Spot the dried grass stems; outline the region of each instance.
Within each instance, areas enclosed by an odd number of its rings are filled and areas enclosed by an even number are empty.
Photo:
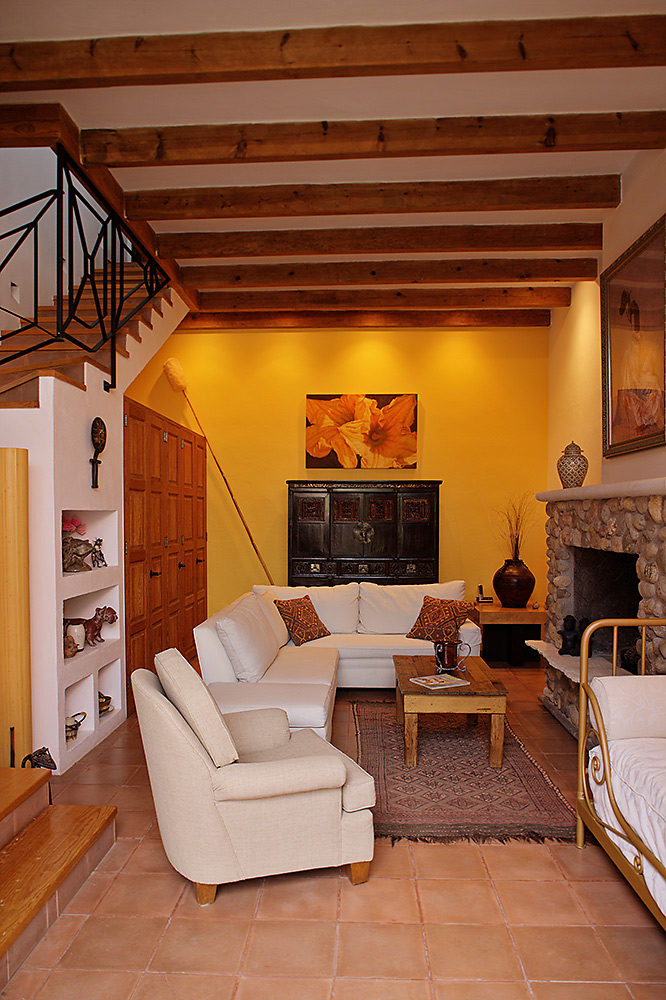
[[[522,547],[534,519],[534,512],[531,495],[527,493],[516,499],[509,500],[504,508],[500,509],[497,513],[501,520],[502,527],[500,533],[503,540],[507,542],[511,553],[510,558],[515,561],[520,560]]]

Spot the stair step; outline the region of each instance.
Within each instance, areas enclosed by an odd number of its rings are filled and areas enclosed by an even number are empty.
[[[116,806],[56,805],[48,807],[0,852],[0,954],[4,954],[113,821],[117,812]]]
[[[0,823],[8,816],[17,810],[38,791],[48,784],[51,774],[50,770],[39,768],[2,767],[0,771]]]
[[[110,370],[110,363],[99,360],[98,355],[86,355],[82,361],[81,351],[69,356],[40,358],[41,351],[34,355],[28,355],[0,367],[0,376],[14,374],[32,373],[38,375],[45,374],[47,370],[61,370],[67,368],[76,368],[80,370],[81,380],[83,380],[83,365],[86,363],[108,374]]]
[[[39,355],[51,352],[76,351],[80,357],[81,349],[67,340],[55,340],[55,331],[47,328],[47,332],[38,332],[18,333],[7,339],[5,335],[0,332],[0,356],[13,353],[43,343],[51,334],[54,338],[48,345],[39,349]],[[95,345],[100,337],[96,334],[80,333],[72,331],[72,335],[90,347]],[[126,331],[121,331],[116,338],[116,349],[119,354],[129,357],[126,345],[127,337]],[[110,350],[110,343],[99,348],[99,351]]]
[[[80,379],[74,378],[71,371],[66,374],[54,368],[33,371],[4,380],[0,370],[0,407],[7,408],[17,404],[25,406],[39,406],[39,376],[49,376],[58,378],[85,391],[86,387],[84,380],[83,365],[81,365],[79,373]]]

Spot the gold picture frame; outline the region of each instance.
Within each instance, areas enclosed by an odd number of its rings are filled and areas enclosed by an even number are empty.
[[[665,216],[663,216],[601,274],[602,384],[603,456],[612,457],[666,444],[665,404],[666,374],[666,251]]]

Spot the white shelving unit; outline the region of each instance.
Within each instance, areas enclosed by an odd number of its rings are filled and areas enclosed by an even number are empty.
[[[87,365],[87,391],[60,379],[41,378],[39,408],[21,410],[21,421],[6,427],[0,443],[29,449],[30,654],[32,705],[32,749],[47,746],[56,762],[58,774],[64,772],[107,737],[126,718],[123,544],[123,394],[103,391],[103,373]],[[62,564],[62,517],[76,516],[86,526],[81,538],[100,538],[107,565],[76,573],[63,573]],[[91,618],[97,607],[111,606],[118,614],[117,622],[102,626],[103,643],[85,649],[65,659],[63,617]],[[100,456],[99,489],[92,489],[90,458],[93,454],[90,423],[99,415],[107,426],[107,444]],[[65,718],[83,710],[87,715],[74,740],[66,742]],[[113,710],[98,717],[98,692],[112,697]]]
[[[91,540],[103,538],[103,554],[108,565],[74,573],[61,573],[60,586],[63,618],[92,618],[98,608],[111,607],[118,615],[116,622],[103,624],[100,635],[103,641],[91,646],[87,645],[73,657],[65,658],[63,653],[59,669],[61,693],[59,725],[64,732],[65,718],[83,710],[86,714],[75,739],[65,742],[64,755],[61,759],[60,770],[66,770],[113,729],[124,716],[124,681],[123,654],[120,624],[121,583],[122,579],[118,562],[118,544],[119,512],[115,510],[96,510],[66,509],[61,514],[70,520],[73,516],[87,526],[83,537]],[[100,717],[98,709],[98,693],[111,696],[113,708]]]

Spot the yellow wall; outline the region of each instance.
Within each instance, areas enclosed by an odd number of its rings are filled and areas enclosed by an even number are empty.
[[[416,471],[357,472],[351,478],[405,480],[416,478],[443,480],[441,491],[440,579],[465,578],[468,596],[474,596],[478,582],[491,594],[492,575],[509,553],[499,538],[496,511],[507,500],[545,488],[547,480],[548,332],[541,330],[478,330],[226,332],[175,333],[126,392],[128,396],[196,430],[182,393],[174,393],[163,373],[163,362],[171,356],[179,358],[188,380],[187,392],[276,583],[286,583],[287,500],[286,479],[349,478],[350,472],[305,470],[305,397],[307,393],[418,393],[418,466]],[[208,510],[209,610],[214,612],[256,582],[262,582],[262,572],[214,465],[209,461]],[[534,524],[527,537],[523,558],[538,578],[534,598],[542,600],[545,594],[544,505],[533,503]]]
[[[550,338],[549,381],[548,489],[562,489],[557,470],[557,461],[566,446],[572,441],[579,445],[588,459],[589,466],[584,486],[601,482],[601,448],[602,426],[600,304],[599,289],[597,282],[579,282],[573,286],[571,308],[553,310]]]

